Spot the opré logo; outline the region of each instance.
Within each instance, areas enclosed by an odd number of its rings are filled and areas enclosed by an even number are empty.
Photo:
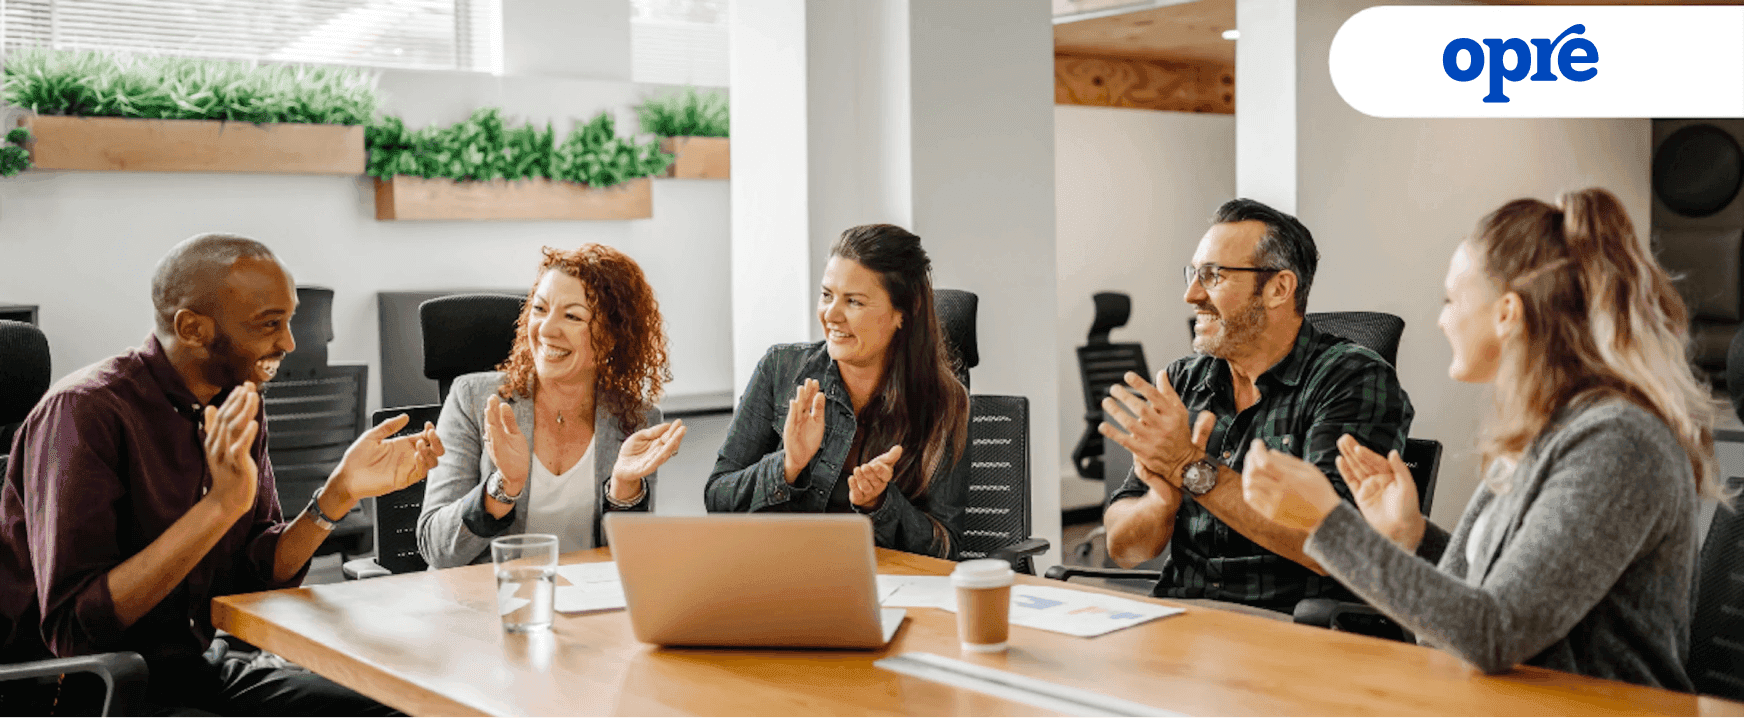
[[[1562,42],[1570,35],[1583,35],[1586,29],[1583,24],[1573,24],[1554,40],[1534,39],[1529,42],[1518,38],[1502,39],[1484,39],[1481,44],[1469,38],[1458,38],[1448,43],[1442,56],[1445,73],[1456,82],[1468,82],[1480,76],[1487,66],[1489,70],[1489,93],[1482,98],[1484,103],[1506,103],[1511,100],[1503,92],[1504,82],[1517,82],[1527,78],[1527,70],[1535,68],[1529,79],[1534,82],[1555,81],[1560,77],[1551,69],[1553,53],[1562,77],[1577,82],[1586,82],[1598,73],[1597,67],[1576,67],[1596,65],[1600,57],[1593,42],[1581,36]],[[1510,67],[1503,64],[1509,53],[1513,54],[1514,63]],[[1462,53],[1469,55],[1469,63],[1462,67],[1460,63]]]

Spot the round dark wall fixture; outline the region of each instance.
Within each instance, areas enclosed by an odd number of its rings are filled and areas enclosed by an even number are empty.
[[[1700,124],[1686,127],[1675,132],[1661,144],[1654,158],[1652,182],[1655,194],[1673,211],[1688,217],[1704,217],[1717,213],[1731,202],[1744,184],[1744,151],[1728,133],[1714,125]]]

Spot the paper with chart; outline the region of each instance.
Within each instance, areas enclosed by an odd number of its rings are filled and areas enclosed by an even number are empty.
[[[1012,587],[1011,624],[1083,637],[1091,637],[1183,612],[1179,609],[1100,593],[1045,586],[1017,584]],[[955,591],[948,576],[878,575],[879,600],[885,607],[936,608],[954,612],[956,608]]]
[[[572,585],[558,586],[555,592],[555,611],[563,613],[572,613],[619,609],[625,608],[627,603],[614,561],[593,563],[564,565],[557,567],[557,573]]]

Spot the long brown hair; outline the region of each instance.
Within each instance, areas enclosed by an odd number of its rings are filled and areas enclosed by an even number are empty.
[[[1564,406],[1613,396],[1625,398],[1657,416],[1673,430],[1690,461],[1701,494],[1721,498],[1712,456],[1714,402],[1695,376],[1685,354],[1688,331],[1687,309],[1668,276],[1639,239],[1620,201],[1605,189],[1591,188],[1558,196],[1554,206],[1531,198],[1511,201],[1482,219],[1470,243],[1498,293],[1515,292],[1522,306],[1523,337],[1504,342],[1495,401],[1496,414],[1483,435],[1481,446],[1486,470],[1498,459],[1515,463]],[[1506,490],[1509,472],[1486,472],[1492,490]]]
[[[595,400],[630,433],[642,428],[644,409],[658,401],[664,383],[671,380],[663,322],[654,293],[637,262],[612,247],[590,243],[571,251],[543,247],[544,256],[517,322],[516,338],[509,358],[497,368],[505,374],[497,393],[505,399],[534,396],[535,374],[528,324],[538,283],[548,271],[557,270],[581,281],[593,316],[590,325],[591,345],[595,363]]]
[[[877,274],[893,305],[904,318],[885,353],[885,366],[880,384],[869,403],[861,410],[865,456],[874,456],[899,443],[905,449],[893,472],[892,483],[908,497],[923,495],[948,450],[954,461],[963,459],[967,433],[968,393],[955,375],[939,321],[935,313],[930,261],[917,236],[895,225],[875,224],[848,228],[831,249],[831,256],[854,261]]]

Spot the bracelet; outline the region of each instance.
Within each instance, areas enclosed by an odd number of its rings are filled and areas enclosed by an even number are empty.
[[[322,486],[315,491],[304,513],[310,517],[316,526],[326,531],[333,531],[339,522],[343,520],[343,515],[338,518],[328,518],[323,512],[318,503],[326,488]]]
[[[646,482],[643,482],[639,492],[629,500],[625,501],[620,501],[611,495],[610,491],[605,492],[605,498],[610,505],[615,508],[624,509],[631,508],[642,502],[647,497],[647,489]]]

